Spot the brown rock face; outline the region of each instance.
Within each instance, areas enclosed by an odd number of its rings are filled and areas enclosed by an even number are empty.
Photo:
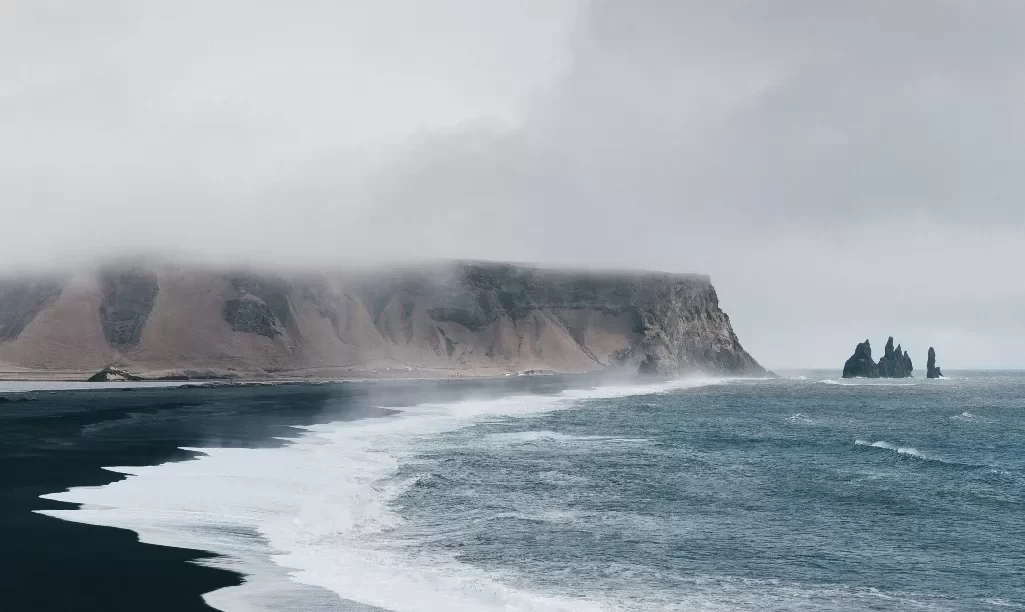
[[[31,283],[0,285],[0,357],[0,361],[14,367],[96,369],[98,359],[128,367],[134,372],[193,369],[259,374],[271,371],[321,372],[399,369],[491,373],[528,370],[581,371],[620,369],[666,375],[699,373],[743,375],[765,372],[740,344],[707,276],[693,275],[556,270],[498,263],[460,262],[376,271],[284,274],[155,266],[112,270],[76,277],[45,290]],[[63,290],[61,317],[45,316]]]

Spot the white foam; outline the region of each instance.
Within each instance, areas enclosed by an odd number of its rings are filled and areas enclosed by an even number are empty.
[[[992,419],[985,418],[967,411],[960,413],[961,414],[950,416],[951,419],[968,423],[993,423]]]
[[[811,418],[801,413],[797,413],[784,419],[785,422],[795,424],[810,424],[814,422]]]
[[[897,450],[897,446],[891,444],[885,441],[867,442],[869,441],[861,440],[860,439],[855,441],[855,444],[861,446],[869,446],[877,448],[881,448],[891,450]]]
[[[401,612],[445,610],[462,611],[581,611],[622,609],[612,603],[514,588],[500,578],[446,556],[430,555],[411,543],[396,542],[382,535],[402,523],[391,503],[415,480],[397,477],[400,462],[414,453],[418,440],[500,416],[515,417],[574,407],[584,400],[661,393],[718,382],[689,380],[653,385],[569,391],[555,396],[532,396],[416,406],[395,416],[308,427],[305,434],[286,447],[270,449],[209,448],[196,460],[152,466],[108,468],[131,477],[102,487],[82,487],[44,497],[85,504],[81,509],[41,511],[51,516],[86,523],[127,528],[137,532],[143,542],[212,551],[226,556],[210,563],[249,574],[247,583],[205,595],[206,602],[225,611],[281,608],[281,594],[290,587],[274,564],[288,569],[294,582],[327,588],[346,599]]]
[[[920,451],[912,447],[898,447],[895,451],[899,454],[916,457],[922,459],[929,459],[931,458]]]
[[[864,440],[859,439],[855,441],[855,445],[862,446],[866,446],[894,451],[898,454],[908,456],[915,457],[920,459],[939,460],[929,456],[913,447],[903,447],[884,441],[869,442]]]

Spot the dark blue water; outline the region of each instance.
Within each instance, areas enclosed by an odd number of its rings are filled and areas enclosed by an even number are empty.
[[[1003,610],[1025,608],[1025,375],[1018,373],[960,373],[950,380],[875,382],[819,381],[829,375],[770,381],[737,381],[658,394],[581,401],[571,408],[534,416],[493,420],[427,438],[400,465],[399,476],[416,481],[393,503],[405,521],[392,537],[481,570],[513,588],[568,597],[598,609],[663,610]]]

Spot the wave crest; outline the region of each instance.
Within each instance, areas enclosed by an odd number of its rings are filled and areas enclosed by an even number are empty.
[[[899,446],[886,441],[880,441],[870,442],[862,439],[858,439],[854,442],[856,446],[864,446],[888,450],[892,451],[900,455],[926,460],[939,461],[943,461],[929,456],[913,447],[905,446]]]

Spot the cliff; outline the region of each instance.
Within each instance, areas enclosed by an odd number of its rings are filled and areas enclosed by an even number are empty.
[[[173,376],[184,371],[245,376],[288,373],[312,376],[374,375],[386,372],[453,373],[498,373],[528,370],[585,371],[616,369],[671,375],[690,373],[759,374],[765,372],[740,344],[707,276],[652,273],[614,273],[554,270],[499,263],[460,262],[401,269],[328,273],[272,273],[139,265],[107,268],[93,273],[54,278],[0,281],[0,368],[10,376],[23,372],[93,372],[112,364],[131,372]]]

